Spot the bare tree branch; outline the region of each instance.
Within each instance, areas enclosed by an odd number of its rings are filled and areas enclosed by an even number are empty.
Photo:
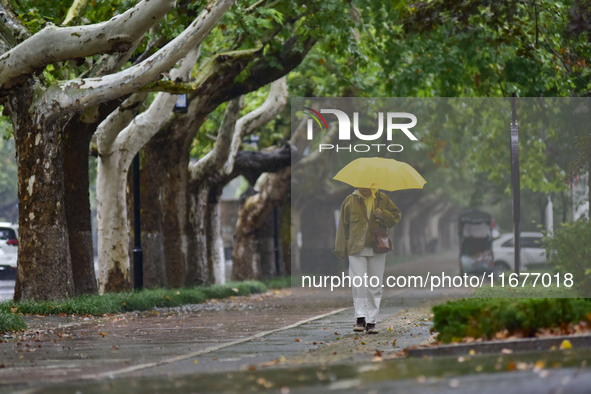
[[[223,168],[223,173],[227,175],[231,173],[233,169],[235,156],[239,149],[244,136],[251,133],[256,129],[271,121],[281,110],[287,102],[288,94],[286,81],[286,77],[282,77],[271,84],[269,95],[263,104],[258,108],[239,119],[236,124],[236,131],[232,140],[231,145],[230,153],[226,162]]]
[[[220,64],[229,63],[236,61],[252,59],[262,53],[262,45],[252,49],[232,51],[220,53],[212,57],[205,60],[201,66],[194,81],[184,83],[174,80],[162,80],[149,83],[142,87],[139,91],[152,92],[165,92],[173,94],[189,93],[193,93],[202,86],[204,82],[209,80],[215,72],[219,70]]]
[[[86,26],[64,27],[48,26],[0,57],[0,91],[16,85],[33,72],[44,67],[49,64],[69,59],[82,57],[114,51],[121,51],[129,47],[155,23],[174,7],[175,0],[144,0],[123,14],[115,16],[109,21]]]
[[[20,42],[30,37],[29,31],[22,25],[16,16],[9,7],[8,3],[3,0],[0,4],[0,36],[6,43],[8,47],[14,47]]]
[[[68,26],[73,24],[77,22],[81,17],[83,15],[88,4],[89,0],[74,0],[73,4],[70,7],[64,20],[62,24],[64,26]]]
[[[137,114],[140,110],[143,102],[147,96],[147,93],[138,93],[131,96],[124,101],[121,106],[107,116],[98,126],[92,138],[96,138],[97,150],[102,154],[109,154],[112,150],[112,146],[117,136],[124,128],[128,126],[131,121]]]
[[[206,175],[217,171],[224,163],[230,153],[230,148],[233,136],[236,134],[236,128],[242,100],[241,96],[228,102],[221,125],[220,126],[217,139],[212,150],[201,159],[195,163],[188,164],[192,180],[198,180],[203,179]]]
[[[144,85],[158,79],[161,73],[170,69],[176,62],[182,58],[192,49],[200,45],[202,41],[211,31],[217,22],[232,4],[234,0],[217,0],[213,5],[208,7],[195,19],[191,25],[159,51],[146,60],[123,71],[100,78],[94,78],[71,80],[50,87],[39,104],[49,109],[55,106],[76,110],[80,110],[90,105],[106,101],[114,97],[132,93]],[[38,108],[42,112],[43,108]]]
[[[161,126],[169,117],[177,97],[164,93],[158,94],[146,112],[134,118],[138,111],[140,105],[147,95],[144,91],[133,95],[124,102],[122,106],[109,115],[98,127],[96,133],[98,151],[100,155],[107,155],[115,150],[120,149],[126,144],[130,144],[132,139],[138,139],[134,145],[125,147],[132,157],[143,145]],[[179,62],[179,66],[171,71],[173,78],[181,80],[187,79],[199,56],[200,51],[197,47]],[[140,133],[144,134],[142,138],[136,137]]]
[[[222,169],[222,175],[227,176],[233,171],[235,157],[240,147],[244,135],[248,134],[257,128],[267,123],[274,118],[287,102],[287,86],[284,77],[272,83],[268,97],[262,105],[237,120],[227,111],[235,111],[234,117],[238,115],[239,109],[236,99],[230,101],[225,113],[223,122],[214,147],[206,156],[197,162],[189,164],[189,170],[193,180],[201,179],[212,172]],[[231,129],[227,128],[231,125]]]

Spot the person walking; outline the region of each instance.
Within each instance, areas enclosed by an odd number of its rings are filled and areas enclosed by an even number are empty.
[[[357,332],[365,331],[369,334],[378,334],[376,326],[382,294],[382,283],[386,257],[386,253],[374,250],[374,241],[376,232],[392,227],[401,220],[401,212],[386,194],[376,189],[364,188],[358,188],[345,199],[340,210],[334,252],[336,256],[343,259],[348,255],[349,261],[349,276],[351,280],[355,315],[356,321],[353,330]]]

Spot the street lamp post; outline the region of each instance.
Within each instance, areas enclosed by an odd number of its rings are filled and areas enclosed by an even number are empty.
[[[138,151],[133,160],[133,192],[134,196],[133,200],[134,218],[134,246],[133,253],[134,281],[134,289],[138,290],[143,288],[143,253],[141,243],[140,208],[140,156]]]
[[[519,156],[518,133],[518,124],[516,118],[516,101],[515,94],[513,94],[512,101],[511,141],[510,145],[511,153],[511,181],[512,199],[514,230],[514,250],[515,272],[519,278],[520,270],[520,191]]]

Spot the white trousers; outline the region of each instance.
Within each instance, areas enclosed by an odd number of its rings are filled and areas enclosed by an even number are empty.
[[[378,254],[370,256],[364,256],[357,254],[349,256],[349,273],[353,294],[353,300],[356,318],[365,317],[367,323],[376,323],[378,316],[382,294],[382,286],[386,254]],[[361,286],[355,286],[355,284],[361,284]],[[371,280],[372,277],[379,278]],[[356,277],[361,279],[355,279]]]

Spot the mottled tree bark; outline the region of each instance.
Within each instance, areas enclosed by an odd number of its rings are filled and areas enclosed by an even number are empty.
[[[168,286],[169,280],[165,270],[163,233],[161,220],[162,216],[161,207],[162,192],[159,183],[164,176],[161,166],[157,166],[151,159],[152,155],[150,142],[148,143],[142,151],[142,163],[140,175],[140,184],[141,230],[143,257],[144,278],[144,284],[145,288],[164,287]]]
[[[192,257],[188,264],[187,281],[188,286],[207,284],[212,284],[210,265],[208,261],[208,247],[209,215],[209,208],[208,197],[210,189],[208,186],[199,182],[195,182],[190,185],[189,189],[190,209],[191,225],[193,233],[193,245],[194,249],[191,251]]]
[[[97,293],[97,285],[93,259],[93,248],[89,194],[89,144],[96,126],[90,123],[86,123],[77,118],[70,121],[64,131],[63,139],[64,165],[64,177],[65,193],[64,197],[69,239],[69,244],[75,292],[76,295]]]
[[[147,176],[143,178],[142,189],[146,191],[146,198],[142,200],[142,224],[143,230],[146,235],[145,262],[156,269],[165,273],[166,282],[169,287],[182,287],[186,284],[187,267],[188,241],[185,229],[189,220],[187,203],[185,199],[187,192],[182,188],[187,186],[181,180],[186,179],[188,163],[187,150],[181,140],[171,138],[170,133],[176,133],[174,125],[169,124],[154,137],[146,146],[144,151],[145,163],[144,172]],[[181,160],[181,155],[185,156],[185,160]]]
[[[291,176],[291,168],[287,167],[267,176],[260,182],[258,193],[245,199],[244,204],[240,209],[234,242],[232,280],[260,279],[262,272],[261,264],[262,260],[259,250],[259,231],[262,224],[272,213],[274,208],[282,199],[289,187]]]
[[[18,301],[28,299],[40,300],[61,299],[74,295],[74,286],[69,248],[64,196],[62,145],[59,140],[64,122],[68,121],[67,116],[49,118],[41,114],[29,113],[33,95],[33,90],[31,84],[26,84],[18,95],[10,97],[7,101],[10,113],[18,116],[13,116],[13,125],[17,150],[17,155],[19,186],[18,190],[19,202],[19,246],[17,275],[14,299]]]

